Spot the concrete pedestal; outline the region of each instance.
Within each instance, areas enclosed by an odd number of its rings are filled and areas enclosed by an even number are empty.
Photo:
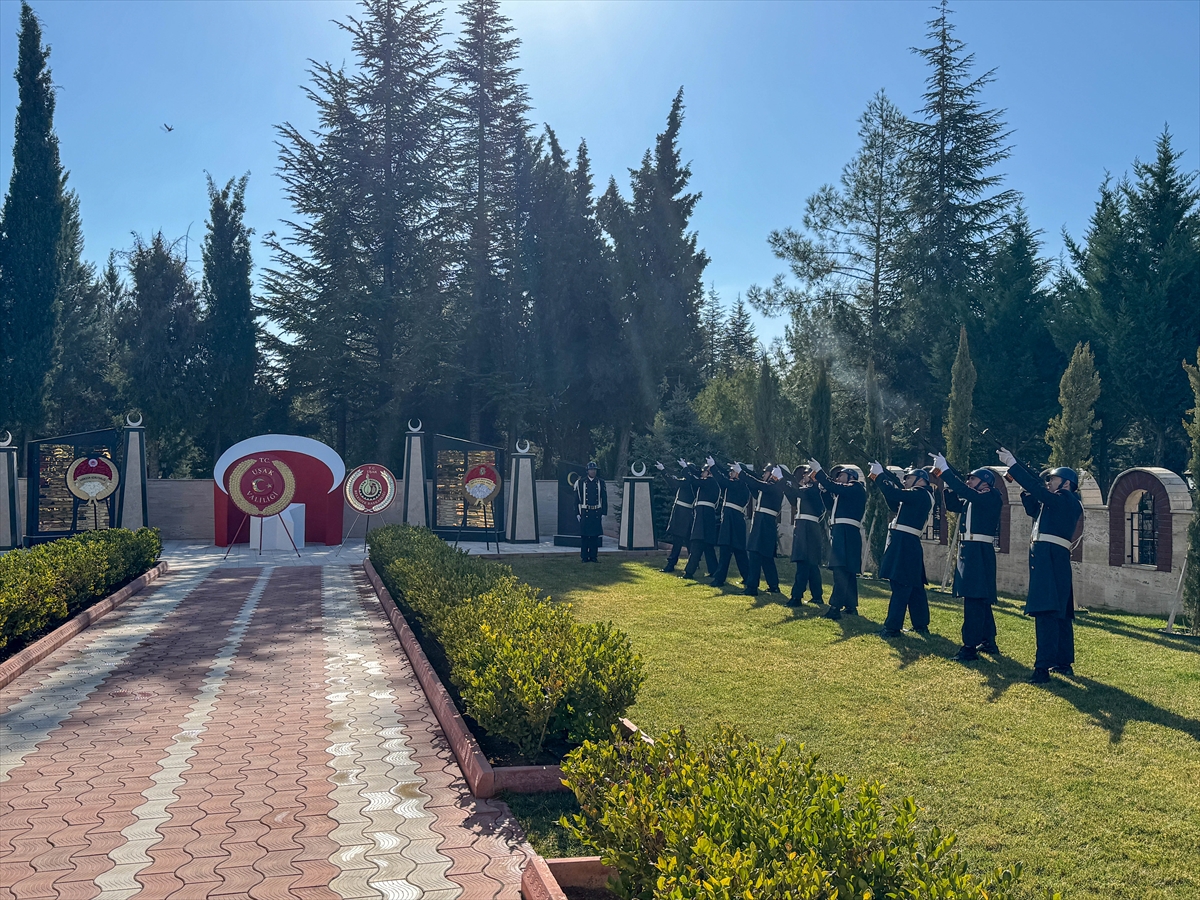
[[[17,472],[17,448],[11,445],[11,435],[5,445],[0,447],[0,550],[14,549],[23,546],[23,538],[21,530],[21,515],[19,509],[19,502]]]
[[[539,539],[539,532],[536,491],[536,482],[534,474],[535,455],[528,451],[528,443],[525,443],[526,450],[521,452],[520,447],[522,442],[518,442],[518,451],[511,457],[509,497],[505,531],[506,540],[511,543],[537,543]]]
[[[147,494],[146,489],[145,427],[128,424],[123,430],[123,461],[117,508],[117,527],[135,530],[148,526]]]
[[[252,517],[250,524],[250,549],[255,551],[259,549],[260,532],[262,541],[261,550],[292,550],[294,541],[296,549],[303,548],[305,540],[305,504],[290,504],[280,515],[264,518]]]
[[[656,547],[652,510],[650,484],[653,478],[643,475],[627,475],[623,483],[622,504],[618,528],[619,537],[618,548],[625,550],[650,550]]]
[[[408,431],[405,437],[405,452],[403,474],[403,493],[401,509],[402,513],[401,522],[416,527],[428,527],[432,524],[425,486],[425,456],[426,444],[420,421],[416,419],[416,427],[410,422]]]

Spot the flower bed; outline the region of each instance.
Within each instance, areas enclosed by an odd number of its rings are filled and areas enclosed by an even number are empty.
[[[145,573],[154,565],[163,547],[157,529],[143,528],[134,533],[123,528],[84,533],[23,550],[11,551],[0,557],[0,656],[7,658],[47,631]]]
[[[451,547],[426,529],[392,525],[370,533],[370,560],[391,595],[415,621],[417,635],[436,670],[457,690],[456,703],[487,735],[510,746],[525,762],[545,762],[547,748],[566,748],[606,736],[633,701],[642,682],[642,664],[626,636],[608,623],[576,623],[569,607],[539,597],[537,590],[517,580],[508,566],[477,559]]]

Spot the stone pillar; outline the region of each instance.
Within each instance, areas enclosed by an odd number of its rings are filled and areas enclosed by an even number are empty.
[[[405,437],[405,450],[403,476],[402,522],[415,527],[431,527],[431,520],[425,481],[425,443],[421,420],[409,420],[407,433]]]
[[[529,441],[517,441],[516,453],[511,457],[509,503],[507,511],[505,532],[506,540],[511,543],[536,543],[540,540],[537,508],[536,483],[534,474],[535,456],[530,450]]]
[[[143,419],[139,414],[136,424],[128,414],[122,436],[123,448],[123,459],[118,498],[116,527],[134,530],[148,526],[146,484],[145,429],[142,425]]]
[[[6,432],[4,441],[0,443],[0,550],[8,550],[23,547],[23,538],[21,530],[17,473],[18,458],[17,447],[13,446],[11,433]]]
[[[650,482],[654,479],[646,474],[646,468],[643,462],[630,467],[632,474],[625,476],[622,495],[622,506],[618,530],[619,535],[618,548],[625,550],[654,550],[656,546],[651,500]]]

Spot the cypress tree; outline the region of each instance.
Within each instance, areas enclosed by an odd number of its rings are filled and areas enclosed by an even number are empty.
[[[1192,634],[1200,635],[1200,488],[1192,490],[1193,515],[1188,528],[1188,540],[1182,598],[1189,620],[1189,627]],[[1191,422],[1183,422],[1190,439],[1190,471],[1194,482],[1200,483],[1200,348],[1196,357],[1197,363],[1194,367],[1184,361],[1183,366],[1190,383],[1194,405],[1189,411]]]
[[[827,360],[820,358],[817,364],[817,375],[810,398],[810,428],[809,451],[825,469],[830,467],[832,423],[832,394],[827,371],[828,367]]]
[[[59,257],[64,215],[63,174],[53,122],[55,99],[48,59],[51,50],[43,46],[40,22],[28,3],[22,2],[17,66],[18,102],[10,184],[0,216],[0,423],[13,431],[21,448],[27,438],[44,427],[47,378],[53,363],[57,297],[61,275]]]
[[[947,459],[962,472],[970,468],[970,451],[972,440],[971,426],[976,378],[975,368],[971,360],[966,327],[961,325],[959,345],[952,371],[952,385],[948,403],[948,412],[943,434],[945,442]]]
[[[701,375],[706,381],[710,380],[723,370],[722,352],[725,328],[724,311],[718,294],[713,285],[705,295],[701,305],[700,324],[702,339],[702,349],[696,361]]]
[[[868,359],[865,377],[865,395],[866,417],[864,431],[868,460],[876,460],[886,467],[889,463],[889,449],[883,419],[882,403],[873,359]],[[885,548],[890,517],[889,510],[881,492],[877,490],[869,491],[863,520],[871,555],[877,568]]]
[[[778,461],[780,424],[779,417],[780,389],[779,380],[769,360],[764,356],[760,364],[753,404],[753,414],[755,429],[755,435],[762,458],[768,461]]]
[[[1094,407],[1101,394],[1101,379],[1095,367],[1095,359],[1088,343],[1077,344],[1061,380],[1059,397],[1061,412],[1050,420],[1045,438],[1051,450],[1049,462],[1050,467],[1067,466],[1080,470],[1092,470],[1091,452],[1092,434],[1100,425],[1095,420]]]

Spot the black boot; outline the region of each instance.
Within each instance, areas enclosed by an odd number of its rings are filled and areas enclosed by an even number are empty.
[[[999,655],[1000,653],[999,649],[995,642],[993,641],[982,644],[977,648],[979,652],[995,655]]]
[[[1071,664],[1066,664],[1066,665],[1050,667],[1049,672],[1068,677],[1074,677],[1075,673]]]
[[[978,655],[976,649],[972,647],[963,646],[954,657],[950,659],[964,663],[978,660]]]
[[[1045,684],[1050,682],[1049,668],[1034,668],[1028,682],[1031,684]]]

